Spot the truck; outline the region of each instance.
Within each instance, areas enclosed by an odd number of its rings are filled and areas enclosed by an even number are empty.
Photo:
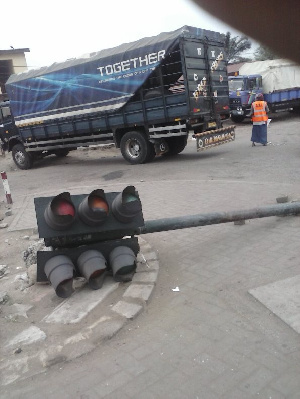
[[[228,80],[229,88],[230,106],[231,120],[237,123],[242,122],[245,118],[250,116],[251,105],[254,100],[257,93],[263,93],[265,102],[266,101],[271,112],[275,112],[292,109],[296,111],[300,111],[300,66],[291,61],[282,59],[259,61],[246,63],[241,67],[237,76],[229,76]]]
[[[122,44],[114,48],[103,50],[59,63],[10,76],[6,84],[8,101],[0,104],[0,135],[3,149],[12,152],[13,160],[20,169],[31,169],[35,160],[54,154],[59,157],[64,157],[72,150],[82,147],[112,143],[121,150],[123,158],[131,164],[139,164],[149,162],[157,155],[176,155],[184,150],[190,132],[196,139],[197,150],[201,151],[215,146],[233,141],[235,137],[234,126],[223,127],[223,121],[230,118],[227,69],[221,33],[185,26],[172,32],[165,32],[153,37],[144,38],[134,42]]]

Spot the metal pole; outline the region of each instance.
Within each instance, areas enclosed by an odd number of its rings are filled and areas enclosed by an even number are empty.
[[[157,232],[181,229],[216,224],[225,223],[243,220],[275,216],[284,216],[300,214],[300,202],[295,202],[293,203],[272,205],[246,210],[226,212],[219,212],[186,216],[177,217],[146,221],[144,227],[139,228],[136,233],[137,235]]]

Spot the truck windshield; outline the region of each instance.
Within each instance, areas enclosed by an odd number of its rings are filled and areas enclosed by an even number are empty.
[[[262,81],[261,77],[252,77],[254,78],[249,78],[247,82],[247,89],[252,90],[252,89],[256,89],[260,87],[262,87]]]
[[[0,122],[2,123],[6,123],[11,121],[11,112],[9,106],[2,106],[0,109]]]
[[[244,84],[243,79],[229,79],[228,83],[229,87],[229,90],[232,91],[240,90],[244,90]]]

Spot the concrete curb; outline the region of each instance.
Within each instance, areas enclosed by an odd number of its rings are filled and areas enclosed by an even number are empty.
[[[113,337],[129,322],[138,316],[145,308],[151,297],[157,280],[159,268],[159,264],[157,255],[149,244],[143,239],[139,237],[140,251],[138,255],[138,260],[136,273],[132,281],[123,294],[121,298],[115,303],[99,318],[93,319],[93,323],[88,325],[84,323],[78,326],[78,331],[74,332],[68,336],[58,337],[55,345],[48,342],[46,338],[34,345],[36,348],[34,355],[28,355],[22,351],[8,354],[1,362],[0,369],[1,383],[3,386],[8,385],[20,379],[25,379],[37,374],[44,372],[46,368],[58,363],[70,361],[90,352],[103,342]],[[27,348],[33,345],[33,343],[26,345]]]

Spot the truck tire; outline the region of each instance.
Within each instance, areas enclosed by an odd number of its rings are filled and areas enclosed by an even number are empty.
[[[167,138],[166,141],[169,147],[169,151],[165,154],[168,155],[176,155],[182,152],[186,146],[187,144],[187,136],[179,136],[175,137]]]
[[[62,149],[64,148],[56,150],[55,150],[54,154],[58,157],[60,158],[61,157],[65,157],[69,154],[69,150],[67,149]]]
[[[122,155],[125,160],[131,164],[142,164],[150,161],[155,157],[155,153],[153,144],[149,142],[143,133],[135,131],[131,131],[126,133],[122,138],[120,143],[120,147]]]
[[[23,169],[21,170],[26,170],[31,168],[33,164],[33,156],[27,152],[22,144],[17,144],[13,146],[12,151],[12,156],[14,161],[18,168]]]
[[[245,118],[245,116],[235,115],[231,115],[231,120],[236,123],[241,123]]]

